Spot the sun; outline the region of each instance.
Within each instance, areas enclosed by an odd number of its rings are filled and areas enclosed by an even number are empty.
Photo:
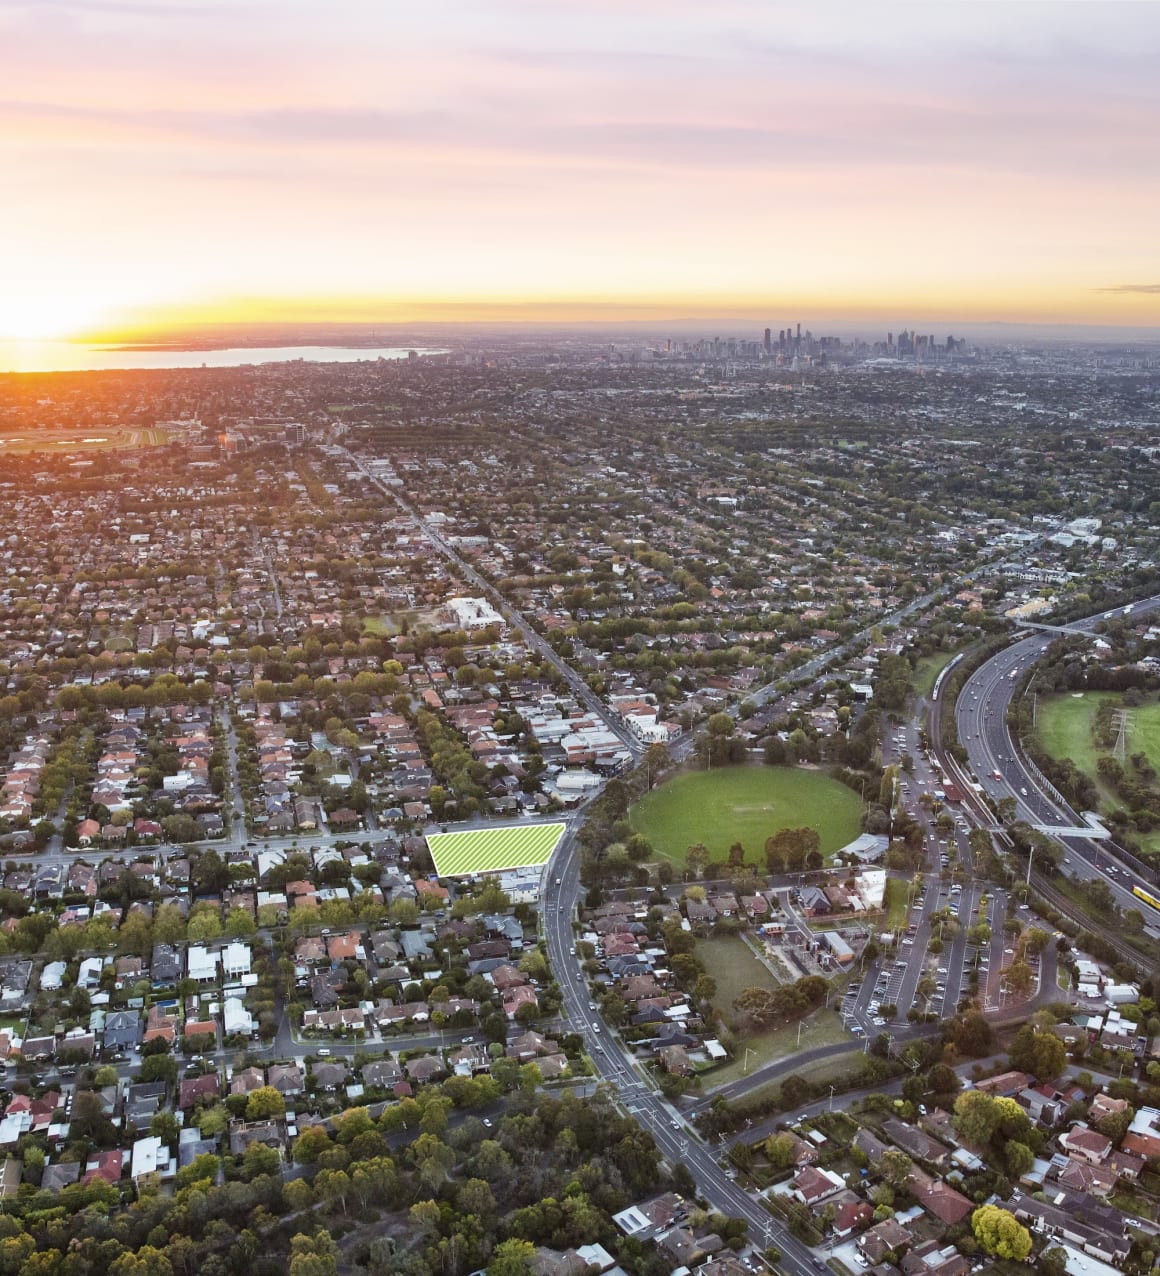
[[[45,292],[27,291],[20,293],[0,292],[0,339],[17,342],[29,342],[68,339],[94,323],[101,315],[104,309],[98,301],[77,297],[65,298]]]

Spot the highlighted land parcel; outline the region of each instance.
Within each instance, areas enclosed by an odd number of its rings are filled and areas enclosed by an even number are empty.
[[[427,842],[439,876],[453,877],[493,873],[511,869],[539,866],[547,862],[565,832],[566,826],[563,822],[498,827],[428,835]]]

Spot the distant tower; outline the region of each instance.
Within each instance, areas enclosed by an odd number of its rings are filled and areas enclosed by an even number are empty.
[[[763,344],[764,350],[767,354],[771,351],[771,341],[772,335],[771,328],[768,327],[764,329]]]

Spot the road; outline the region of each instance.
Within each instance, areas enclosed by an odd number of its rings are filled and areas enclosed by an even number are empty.
[[[758,1201],[733,1181],[718,1163],[717,1154],[652,1085],[646,1075],[628,1055],[616,1035],[606,1031],[590,997],[579,959],[575,954],[573,918],[582,894],[574,830],[570,829],[558,846],[548,870],[542,898],[542,916],[549,960],[563,993],[563,1010],[573,1030],[580,1033],[599,1076],[616,1087],[622,1104],[653,1137],[664,1156],[673,1164],[685,1163],[702,1193],[719,1211],[749,1221],[751,1237],[765,1247],[775,1243],[783,1254],[781,1269],[799,1276],[814,1270],[814,1255],[775,1221]]]
[[[986,796],[996,801],[1011,797],[1015,802],[1016,818],[1031,824],[1065,828],[1083,825],[1082,816],[1048,792],[1041,780],[1017,749],[1007,721],[1007,711],[1022,675],[1059,636],[1056,632],[1036,632],[997,653],[967,679],[954,706],[959,739],[967,752],[971,770]],[[1058,838],[1064,849],[1064,872],[1080,881],[1105,880],[1119,909],[1148,910],[1131,892],[1134,885],[1154,888],[1114,854],[1113,848],[1090,838],[1067,836]],[[1123,611],[1117,608],[1114,613],[1100,613],[1067,626],[1072,632],[1093,633],[1100,622]],[[1143,615],[1160,608],[1160,595],[1133,604],[1130,615]]]

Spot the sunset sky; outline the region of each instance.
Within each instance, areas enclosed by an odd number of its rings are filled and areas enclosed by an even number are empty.
[[[781,318],[999,319],[1160,325],[1160,6],[1148,4],[784,4],[760,0],[441,0],[432,4],[361,0],[0,0],[0,337],[35,337],[192,321],[748,315]]]

